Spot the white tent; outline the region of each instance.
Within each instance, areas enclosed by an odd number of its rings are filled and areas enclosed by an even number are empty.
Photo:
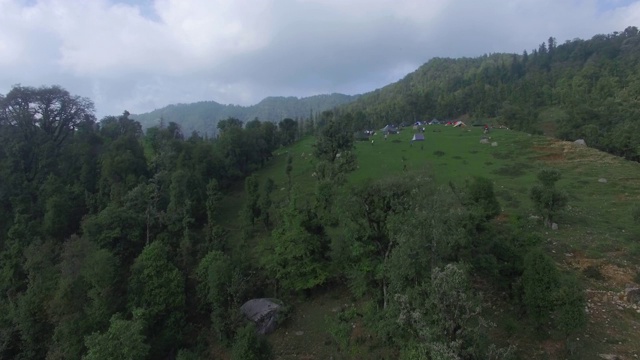
[[[411,141],[425,141],[424,134],[419,133],[415,133]]]
[[[460,121],[456,121],[453,126],[454,127],[466,127],[466,124],[464,122]]]

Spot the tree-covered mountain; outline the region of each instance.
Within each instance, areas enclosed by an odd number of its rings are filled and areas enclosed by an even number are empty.
[[[389,123],[437,118],[449,119],[469,115],[474,119],[492,119],[511,128],[533,132],[543,132],[569,140],[584,138],[588,145],[634,160],[640,160],[640,97],[640,35],[637,27],[631,26],[620,32],[604,35],[597,35],[588,40],[574,39],[558,46],[553,36],[530,52],[525,51],[521,54],[494,54],[473,58],[434,58],[398,82],[366,94],[342,109],[365,116],[371,126],[382,126]]]
[[[257,104],[251,106],[223,105],[213,101],[208,101],[185,104],[170,105],[147,113],[131,116],[140,123],[144,129],[158,125],[162,119],[165,123],[174,122],[180,125],[185,135],[196,131],[201,134],[213,135],[217,133],[217,125],[218,121],[231,117],[247,122],[256,118],[265,121],[278,122],[285,118],[308,118],[312,115],[350,102],[358,98],[355,96],[334,93],[329,95],[318,95],[304,98],[290,97],[267,97]]]

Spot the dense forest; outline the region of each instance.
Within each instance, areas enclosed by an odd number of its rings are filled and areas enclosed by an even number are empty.
[[[302,98],[290,97],[267,97],[257,104],[251,106],[225,105],[212,101],[172,105],[143,114],[131,115],[131,118],[141,123],[143,129],[160,125],[161,118],[165,123],[174,122],[179,125],[185,133],[190,134],[195,130],[202,136],[215,136],[217,132],[217,122],[231,117],[246,122],[256,119],[263,121],[277,122],[285,118],[303,119],[355,100],[358,97],[334,93],[329,95],[319,95]]]
[[[168,119],[145,130],[128,112],[96,121],[93,102],[56,86],[36,88],[16,86],[0,100],[0,357],[18,359],[200,359],[225,354],[234,359],[270,359],[269,344],[242,318],[238,307],[253,297],[274,297],[290,304],[341,284],[362,306],[356,311],[341,311],[333,328],[337,344],[354,318],[363,318],[379,345],[391,350],[395,359],[506,359],[514,355],[511,346],[493,344],[473,280],[481,279],[504,298],[542,338],[552,333],[567,338],[585,325],[585,296],[575,275],[560,270],[542,249],[543,240],[516,219],[509,222],[494,221],[501,211],[490,179],[476,178],[464,183],[438,186],[428,172],[415,172],[352,184],[347,175],[357,168],[353,132],[364,128],[428,117],[453,118],[467,114],[475,118],[491,118],[508,126],[532,132],[547,126],[562,138],[584,137],[590,145],[639,161],[638,114],[640,34],[633,26],[626,31],[557,45],[553,38],[529,54],[511,55],[500,54],[471,59],[434,59],[399,82],[365,95],[350,105],[314,114],[295,120],[286,117],[276,122],[228,117],[216,122],[217,138],[184,133],[180,125]],[[256,176],[255,171],[269,164],[275,153],[307,135],[315,135],[313,187],[303,187],[290,175],[298,160],[288,157],[284,184]],[[543,169],[530,193],[537,212],[547,223],[570,199],[554,186],[562,174]],[[225,198],[245,185],[238,216],[225,209]]]
[[[428,173],[412,173],[350,185],[345,175],[357,168],[351,124],[354,116],[324,112],[315,125],[315,186],[302,190],[290,176],[295,163],[290,157],[284,170],[289,180],[281,185],[252,173],[267,163],[276,149],[290,144],[302,135],[297,122],[287,118],[278,123],[229,119],[218,122],[219,138],[185,137],[177,123],[149,128],[146,132],[126,113],[96,121],[91,100],[72,95],[58,86],[36,88],[16,86],[0,100],[0,227],[1,234],[0,357],[20,359],[198,359],[228,353],[234,359],[271,359],[269,346],[240,315],[239,306],[254,297],[276,297],[290,303],[339,284],[347,284],[352,297],[368,304],[361,312],[343,311],[334,327],[337,340],[354,317],[363,315],[379,342],[404,359],[429,359],[439,356],[470,359],[499,359],[511,357],[513,348],[492,345],[486,330],[491,324],[483,319],[480,299],[471,286],[470,273],[484,277],[504,293],[542,334],[552,331],[568,336],[585,324],[584,297],[575,277],[560,272],[540,248],[541,240],[515,224],[502,225],[491,221],[500,211],[491,180],[478,178],[463,186],[437,187]],[[229,229],[222,198],[238,183],[245,185],[243,208],[232,222],[241,224],[240,229]],[[557,197],[555,173],[540,176],[539,197]],[[552,214],[543,204],[540,214]],[[279,186],[286,196],[274,195]]]
[[[364,95],[354,102],[345,106],[348,112],[361,112],[371,126],[381,127],[388,123],[409,122],[434,118],[450,119],[468,115],[483,122],[490,119],[514,129],[532,132],[541,132],[569,140],[584,138],[588,145],[629,159],[640,160],[640,124],[637,120],[640,115],[640,76],[640,35],[637,28],[632,26],[621,32],[595,36],[589,40],[574,39],[559,45],[553,37],[540,44],[539,48],[520,54],[495,54],[474,58],[434,58],[398,82]]]

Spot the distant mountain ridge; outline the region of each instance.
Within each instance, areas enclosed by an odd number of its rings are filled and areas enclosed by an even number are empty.
[[[184,134],[189,135],[195,130],[202,135],[206,134],[211,135],[216,134],[218,121],[233,117],[245,122],[258,118],[262,121],[278,122],[285,118],[307,118],[312,114],[318,113],[356,100],[360,95],[349,95],[334,93],[300,98],[294,97],[268,97],[253,106],[225,105],[212,101],[204,101],[195,103],[170,105],[147,113],[130,116],[140,123],[144,129],[158,125],[161,119],[166,123],[174,122],[180,125]]]

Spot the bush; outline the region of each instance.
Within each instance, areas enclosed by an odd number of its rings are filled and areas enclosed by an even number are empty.
[[[541,326],[547,322],[555,307],[554,300],[554,293],[558,287],[559,283],[559,273],[552,259],[543,253],[541,249],[537,248],[532,250],[525,256],[524,263],[524,270],[522,279],[524,294],[523,300],[528,314],[540,331]]]
[[[557,328],[566,336],[568,336],[580,329],[586,324],[586,316],[585,312],[586,300],[583,289],[575,276],[567,276],[562,279],[561,286],[556,296],[557,305],[556,324]]]
[[[274,358],[270,344],[262,337],[257,334],[253,324],[249,324],[240,330],[236,336],[232,349],[231,360],[269,360]]]

